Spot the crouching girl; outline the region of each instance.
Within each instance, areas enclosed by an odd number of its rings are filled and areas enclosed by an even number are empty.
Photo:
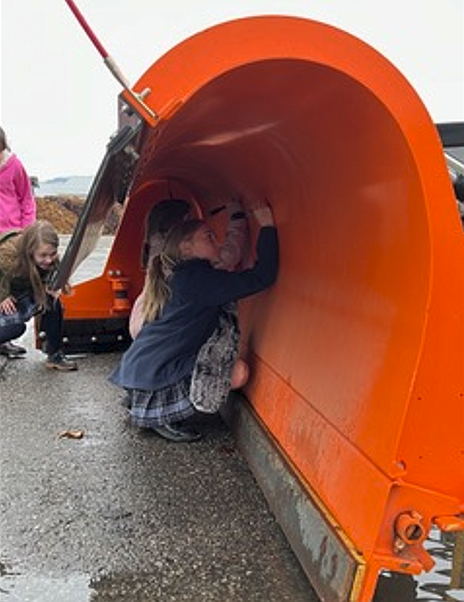
[[[278,259],[278,241],[271,210],[267,205],[254,209],[253,214],[260,227],[257,243],[257,259],[253,267],[243,271],[233,272],[215,268],[219,258],[219,245],[214,233],[205,222],[198,220],[185,221],[173,227],[167,236],[162,252],[152,260],[147,276],[149,281],[145,296],[145,324],[109,379],[129,392],[132,422],[137,426],[153,430],[161,436],[172,441],[189,442],[199,438],[199,434],[186,426],[184,422],[196,412],[189,396],[192,375],[199,351],[217,328],[225,305],[257,293],[271,286],[277,277]]]
[[[44,220],[39,220],[21,231],[13,231],[2,234],[0,261],[0,353],[11,358],[20,357],[27,350],[11,342],[24,334],[27,321],[39,313],[40,329],[45,335],[44,347],[47,353],[46,368],[64,371],[77,370],[77,364],[66,357],[62,349],[62,333],[63,311],[58,292],[51,292],[48,288],[49,282],[59,263],[58,249],[59,237],[52,225]]]

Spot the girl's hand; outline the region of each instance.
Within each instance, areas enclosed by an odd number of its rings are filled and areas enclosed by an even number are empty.
[[[60,297],[62,293],[62,289],[54,290],[52,290],[46,289],[46,293],[56,300]]]
[[[267,203],[260,206],[254,207],[251,211],[255,217],[258,223],[261,227],[270,226],[274,226],[274,220],[272,211],[269,205]]]
[[[7,314],[7,315],[15,313],[17,311],[15,299],[11,296],[10,296],[6,298],[0,303],[0,313]]]

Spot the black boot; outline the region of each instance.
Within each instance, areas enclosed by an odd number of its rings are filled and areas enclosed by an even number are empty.
[[[0,355],[3,355],[11,359],[16,358],[22,357],[28,351],[24,348],[11,342],[7,342],[0,345]]]
[[[177,442],[190,442],[199,440],[202,436],[200,433],[188,427],[182,425],[182,423],[174,423],[170,424],[167,424],[152,428],[152,430],[162,437],[170,441]]]

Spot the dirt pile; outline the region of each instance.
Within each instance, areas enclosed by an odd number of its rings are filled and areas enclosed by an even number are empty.
[[[78,219],[82,212],[85,202],[85,198],[78,196],[48,196],[44,197],[36,197],[37,211],[37,215],[38,219],[44,219],[50,222],[57,230],[61,234],[71,234],[76,226]],[[107,218],[102,234],[111,235],[115,233],[121,217],[122,211],[121,205],[115,204]]]

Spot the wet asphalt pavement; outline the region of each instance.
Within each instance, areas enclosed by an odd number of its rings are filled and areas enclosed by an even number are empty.
[[[218,417],[208,418],[202,427],[206,434],[203,440],[189,444],[174,444],[132,427],[121,403],[121,394],[106,378],[120,356],[111,354],[80,357],[78,373],[62,373],[46,370],[41,352],[30,349],[25,359],[0,360],[1,413],[0,430],[1,474],[0,508],[1,512],[0,600],[12,602],[156,601],[183,601],[220,602],[266,601],[317,602],[315,596],[228,431]],[[83,430],[83,439],[71,439],[59,436],[66,430]]]

